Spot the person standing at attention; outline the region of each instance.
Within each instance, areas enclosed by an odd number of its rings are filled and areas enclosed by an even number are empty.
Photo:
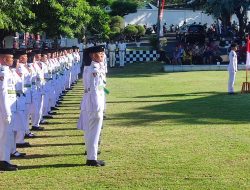
[[[109,60],[110,68],[116,67],[115,66],[116,58],[115,53],[116,55],[116,45],[112,40],[108,45],[109,56]]]
[[[87,153],[87,157],[86,166],[104,166],[105,162],[101,160],[97,160],[98,146],[98,142],[100,137],[101,129],[103,124],[104,100],[105,96],[104,95],[104,85],[105,73],[103,73],[102,68],[103,63],[104,59],[104,46],[94,46],[86,50],[89,54],[91,61],[90,65],[86,64],[84,68],[83,78],[84,82],[84,96],[81,105],[81,112],[77,127],[79,129],[84,130],[85,134],[84,134],[86,146]]]
[[[237,69],[237,52],[236,54],[237,48],[237,44],[233,43],[232,45],[231,43],[231,50],[229,54],[229,61],[228,70],[229,74],[228,87],[228,94],[232,95],[233,93],[234,95],[234,86],[235,80]]]
[[[119,54],[120,67],[124,67],[124,63],[126,48],[126,44],[122,41],[118,44]]]

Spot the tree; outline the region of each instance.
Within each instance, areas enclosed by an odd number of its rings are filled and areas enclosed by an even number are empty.
[[[91,10],[88,11],[88,15],[89,14],[91,18],[89,23],[87,26],[87,30],[89,35],[94,35],[100,37],[98,38],[103,38],[108,35],[109,35],[110,31],[110,27],[109,25],[110,21],[110,17],[109,16],[104,10],[99,7],[92,7]]]
[[[138,5],[137,3],[131,0],[126,1],[124,0],[118,0],[114,1],[111,5],[111,10],[112,8],[111,15],[118,15],[123,17],[124,16],[130,13],[135,13],[137,11]]]
[[[138,33],[138,29],[133,25],[129,25],[125,27],[123,32],[125,36],[129,38],[130,39],[134,39],[134,38]]]
[[[20,0],[1,0],[0,9],[0,29],[7,30],[21,30],[25,28],[26,26],[22,23],[27,19],[29,19],[34,17],[34,15],[30,9],[31,5],[36,3],[38,1]]]
[[[111,5],[111,4],[113,0],[87,0],[87,2],[88,2],[90,6],[98,6],[102,8],[105,8],[107,6]]]
[[[84,26],[91,19],[85,12],[89,10],[88,4],[83,0],[69,0],[65,1],[59,0],[41,0],[39,4],[34,4],[32,7],[32,11],[35,13],[36,17],[31,23],[34,32],[44,31],[49,37],[53,38],[57,38],[61,35],[69,37],[73,37],[76,35],[80,35]]]
[[[236,0],[191,0],[187,3],[190,4],[192,7],[196,8],[205,7],[206,12],[213,15],[216,19],[221,19],[226,31],[226,27],[230,25],[231,16],[235,13],[239,21],[239,23],[240,31],[239,29],[240,36],[244,36],[243,35],[246,25],[246,11],[249,5],[250,1],[248,0],[240,0],[242,1]]]
[[[125,28],[124,27],[124,21],[123,17],[119,16],[113,16],[112,18],[111,16],[111,20],[110,24],[111,28],[116,27],[120,28],[121,29]]]
[[[136,25],[135,27],[136,27],[138,31],[137,36],[139,37],[144,36],[146,31],[144,27],[140,25]]]
[[[32,1],[26,0],[1,0],[0,7],[0,41],[2,41],[5,36],[10,34],[14,32],[15,31],[24,31],[24,29],[29,29],[29,26],[25,25],[25,21],[35,17],[33,13],[30,9],[31,5],[38,2],[35,0],[30,0]]]

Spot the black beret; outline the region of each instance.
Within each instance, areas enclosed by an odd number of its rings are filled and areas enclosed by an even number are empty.
[[[21,55],[22,54],[15,53],[13,58],[15,59],[19,59]]]
[[[231,48],[234,48],[238,46],[237,43],[232,43],[231,46]]]
[[[0,54],[9,54],[13,55],[15,53],[14,49],[0,49]]]
[[[42,53],[41,49],[35,49],[31,51],[36,54],[41,54]]]
[[[18,49],[20,50],[16,50],[15,55],[19,55],[19,56],[27,54],[27,50],[25,49]]]
[[[96,53],[105,51],[105,47],[102,45],[98,45],[100,46],[96,46],[90,47],[84,50],[87,50],[89,54],[90,53]]]

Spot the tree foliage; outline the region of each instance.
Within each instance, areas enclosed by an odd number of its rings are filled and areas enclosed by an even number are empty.
[[[93,35],[95,35],[99,37],[99,38],[103,38],[104,37],[110,33],[110,28],[109,24],[110,22],[110,18],[108,14],[102,9],[99,7],[92,7],[91,10],[88,11],[88,13],[90,16],[90,21],[87,27],[87,31]]]
[[[34,14],[30,9],[31,5],[37,3],[37,1],[30,0],[32,1],[26,0],[1,0],[0,7],[0,29],[5,30],[22,30],[25,28],[24,21],[28,19],[34,18],[35,15]]]
[[[137,36],[140,36],[138,37],[145,35],[145,33],[146,31],[144,27],[140,25],[136,25],[135,27],[136,27],[138,31]]]
[[[42,1],[38,4],[33,5],[32,10],[35,13],[36,17],[32,24],[34,26],[33,30],[37,32],[42,31],[46,32],[49,37],[58,37],[61,35],[69,37],[73,37],[76,35],[80,35],[84,26],[91,19],[85,12],[89,10],[88,4],[83,0],[69,0],[65,1],[53,0],[40,0]]]
[[[87,0],[87,2],[88,2],[90,6],[98,6],[103,8],[107,6],[111,5],[111,4],[113,0]]]
[[[124,21],[123,17],[119,16],[113,16],[112,18],[111,16],[111,20],[110,24],[111,28],[116,27],[120,28],[121,29],[125,28],[124,27]]]
[[[240,34],[243,35],[246,25],[246,16],[247,18],[246,11],[250,3],[250,0],[201,0],[192,0],[190,5],[193,7],[204,7],[207,13],[211,14],[212,15],[216,18],[221,19],[224,26],[225,27],[229,26],[231,17],[235,13],[239,21],[240,30]]]
[[[114,1],[111,5],[111,9],[112,9],[111,15],[118,15],[123,17],[124,16],[130,13],[134,13],[136,12],[138,7],[138,3],[134,1],[130,0],[118,0]]]

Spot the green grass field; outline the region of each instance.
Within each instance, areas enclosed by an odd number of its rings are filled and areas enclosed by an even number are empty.
[[[100,158],[106,161],[107,167],[84,167],[86,161],[83,153],[85,149],[81,131],[76,130],[76,125],[79,115],[79,106],[82,96],[83,88],[81,82],[66,96],[61,107],[54,119],[50,119],[45,131],[36,133],[39,137],[30,141],[33,147],[20,150],[28,154],[25,159],[13,160],[13,163],[20,165],[19,171],[0,173],[0,189],[40,189],[136,189],[203,190],[207,189],[214,190],[250,189],[250,95],[245,95],[238,94],[233,96],[227,95],[227,72],[197,72],[163,73],[161,64],[150,63],[146,64],[138,63],[123,69],[112,69],[108,75],[108,88],[111,92],[107,99],[107,118],[102,135],[101,153]],[[236,90],[239,91],[244,80],[244,72],[237,72]]]

